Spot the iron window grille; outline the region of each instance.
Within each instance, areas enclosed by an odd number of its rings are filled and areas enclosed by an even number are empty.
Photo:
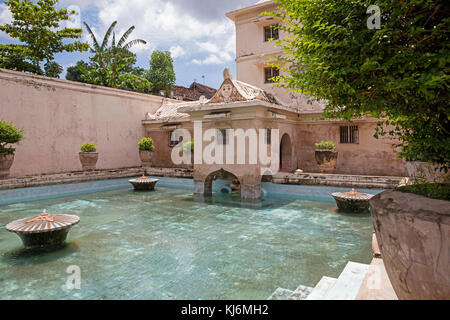
[[[359,131],[358,126],[340,126],[340,143],[343,144],[358,144],[359,142]]]

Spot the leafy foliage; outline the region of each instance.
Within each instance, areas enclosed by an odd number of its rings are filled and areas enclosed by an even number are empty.
[[[82,29],[78,28],[66,28],[58,29],[61,21],[70,20],[70,14],[76,14],[75,10],[57,9],[55,7],[57,0],[39,0],[35,3],[29,0],[5,0],[4,2],[8,7],[12,14],[13,20],[11,24],[0,25],[0,30],[8,34],[10,37],[18,39],[22,44],[0,44],[0,67],[6,68],[19,71],[25,71],[43,75],[55,76],[57,77],[62,70],[61,66],[53,62],[55,54],[63,52],[84,51],[88,50],[88,44],[80,41],[75,41],[68,44],[68,39],[77,39],[81,37]],[[45,74],[41,67],[40,63],[46,61]]]
[[[47,61],[44,66],[44,75],[48,77],[59,78],[60,73],[63,71],[63,67],[57,63],[53,61]]]
[[[117,87],[121,89],[125,89],[143,93],[149,93],[150,91],[151,84],[146,78],[142,77],[139,76],[132,73],[123,73],[118,76],[117,81]]]
[[[435,183],[433,184],[417,184],[405,186],[401,187],[397,189],[398,191],[412,193],[424,196],[430,198],[450,201],[450,183]]]
[[[450,132],[449,83],[449,32],[450,16],[449,8],[443,0],[420,0],[408,1],[386,0],[276,0],[282,12],[269,14],[279,17],[283,22],[281,29],[288,33],[288,38],[276,42],[285,54],[273,61],[282,69],[280,86],[327,101],[325,117],[349,120],[369,115],[380,119],[375,134],[376,138],[387,134],[398,138],[401,157],[435,163],[447,170],[450,164]],[[381,29],[370,30],[367,26],[369,16],[366,12],[369,5],[378,5],[381,11]]]
[[[98,148],[97,147],[95,144],[87,143],[83,144],[80,148],[80,150],[83,152],[96,152]]]
[[[159,95],[162,90],[168,94],[172,90],[172,86],[175,84],[176,78],[173,65],[173,60],[169,51],[160,51],[156,50],[151,54],[150,65],[150,69],[146,73],[146,78],[152,83],[151,93]]]
[[[92,69],[90,65],[84,61],[81,60],[77,62],[75,66],[68,67],[67,70],[65,78],[67,80],[86,83],[86,82],[82,77],[83,73],[81,72],[80,67],[84,68],[84,69],[88,70]]]
[[[320,142],[315,144],[317,149],[322,150],[335,150],[336,146],[335,145],[332,141],[322,141]]]
[[[14,153],[15,149],[10,147],[8,149],[7,145],[10,144],[14,144],[20,142],[24,137],[24,130],[16,128],[12,123],[5,122],[0,120],[0,153],[7,153],[9,154]]]
[[[142,76],[142,72],[136,71],[133,67],[136,61],[136,56],[128,50],[136,44],[146,44],[146,41],[138,39],[127,42],[127,39],[135,28],[134,26],[130,27],[122,36],[117,43],[114,28],[118,21],[114,21],[107,30],[101,44],[99,43],[89,25],[85,22],[85,26],[91,36],[92,42],[91,51],[94,55],[91,58],[91,63],[88,68],[84,65],[79,65],[78,67],[82,74],[81,78],[88,83],[116,88],[126,89],[145,93],[150,91],[151,84]],[[108,45],[112,34],[111,46]]]
[[[153,139],[148,137],[143,137],[138,143],[138,149],[141,151],[154,151],[154,146]]]

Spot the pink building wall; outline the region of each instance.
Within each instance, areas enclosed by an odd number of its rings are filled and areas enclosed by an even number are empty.
[[[162,97],[143,94],[44,77],[0,69],[0,120],[11,122],[16,126],[25,130],[25,140],[14,146],[16,150],[15,158],[11,171],[11,176],[18,176],[49,173],[57,173],[82,170],[78,155],[81,144],[88,142],[95,143],[98,147],[99,157],[97,169],[127,168],[140,165],[137,143],[145,134],[141,121],[145,118],[145,113],[156,111],[163,101]]]

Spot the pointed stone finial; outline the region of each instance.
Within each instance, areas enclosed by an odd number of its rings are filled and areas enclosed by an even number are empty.
[[[229,79],[231,80],[233,79],[232,75],[229,69],[230,68],[225,68],[223,72],[224,81],[225,80]]]

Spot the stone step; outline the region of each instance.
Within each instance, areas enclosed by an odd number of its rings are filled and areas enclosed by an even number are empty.
[[[383,260],[379,258],[374,258],[371,263],[368,271],[362,283],[361,287],[357,296],[355,300],[398,300],[397,296],[391,284],[384,266]]]
[[[361,287],[363,281],[369,269],[369,265],[365,264],[357,263],[349,261],[346,266],[340,275],[332,288],[324,295],[323,300],[355,300]]]
[[[321,279],[313,289],[311,293],[307,296],[306,300],[322,300],[329,290],[333,287],[337,280],[338,279],[324,276]]]
[[[313,289],[312,287],[309,287],[301,285],[289,296],[288,300],[304,300],[309,296]]]
[[[267,300],[287,300],[294,292],[294,291],[287,289],[281,288],[277,288]]]

